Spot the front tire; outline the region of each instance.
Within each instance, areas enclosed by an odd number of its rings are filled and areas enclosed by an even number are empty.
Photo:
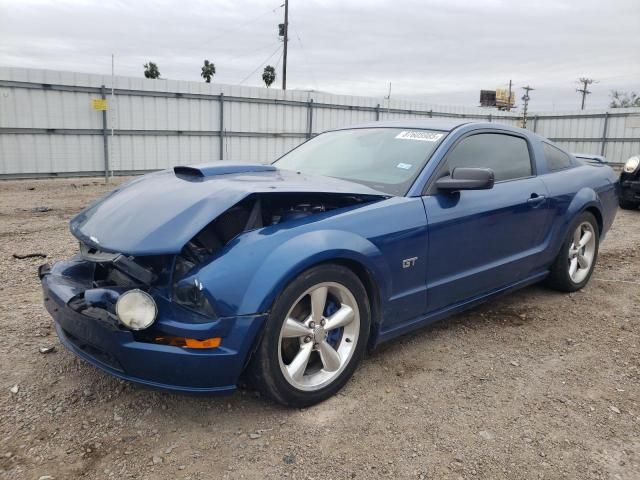
[[[573,224],[551,269],[550,274],[547,278],[547,284],[554,289],[566,292],[573,292],[581,289],[588,283],[596,263],[599,246],[599,228],[595,218],[590,212],[583,212]]]
[[[250,376],[255,387],[263,394],[283,405],[301,408],[318,403],[332,396],[346,384],[364,355],[370,331],[371,315],[367,293],[359,278],[350,270],[340,265],[324,264],[310,269],[302,273],[284,289],[275,302],[266,324],[262,338],[249,367]]]

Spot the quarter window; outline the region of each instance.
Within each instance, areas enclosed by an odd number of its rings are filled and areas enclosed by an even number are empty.
[[[570,156],[558,148],[546,143],[543,143],[544,154],[549,170],[554,171],[563,169],[568,168],[571,164]]]
[[[484,133],[470,136],[465,138],[453,148],[447,157],[447,166],[450,172],[456,167],[490,168],[494,171],[495,181],[502,181],[532,176],[532,166],[527,141],[520,137],[504,134]]]

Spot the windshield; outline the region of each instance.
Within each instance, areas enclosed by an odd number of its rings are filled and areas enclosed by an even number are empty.
[[[394,195],[405,195],[439,143],[446,133],[428,130],[392,128],[366,128],[326,132],[303,144],[282,157],[274,163],[278,168],[303,172],[304,173],[328,176],[360,183],[380,191]]]

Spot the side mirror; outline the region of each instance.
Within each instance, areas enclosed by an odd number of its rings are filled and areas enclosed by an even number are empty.
[[[470,190],[491,189],[494,185],[494,173],[491,169],[485,168],[470,168],[458,167],[453,169],[450,175],[438,179],[435,184],[437,189],[450,192],[464,190]]]

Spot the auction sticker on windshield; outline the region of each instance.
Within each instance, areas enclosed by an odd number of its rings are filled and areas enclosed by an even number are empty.
[[[425,131],[404,131],[400,133],[394,138],[399,139],[414,140],[431,142],[435,142],[439,140],[443,137],[444,134]]]

